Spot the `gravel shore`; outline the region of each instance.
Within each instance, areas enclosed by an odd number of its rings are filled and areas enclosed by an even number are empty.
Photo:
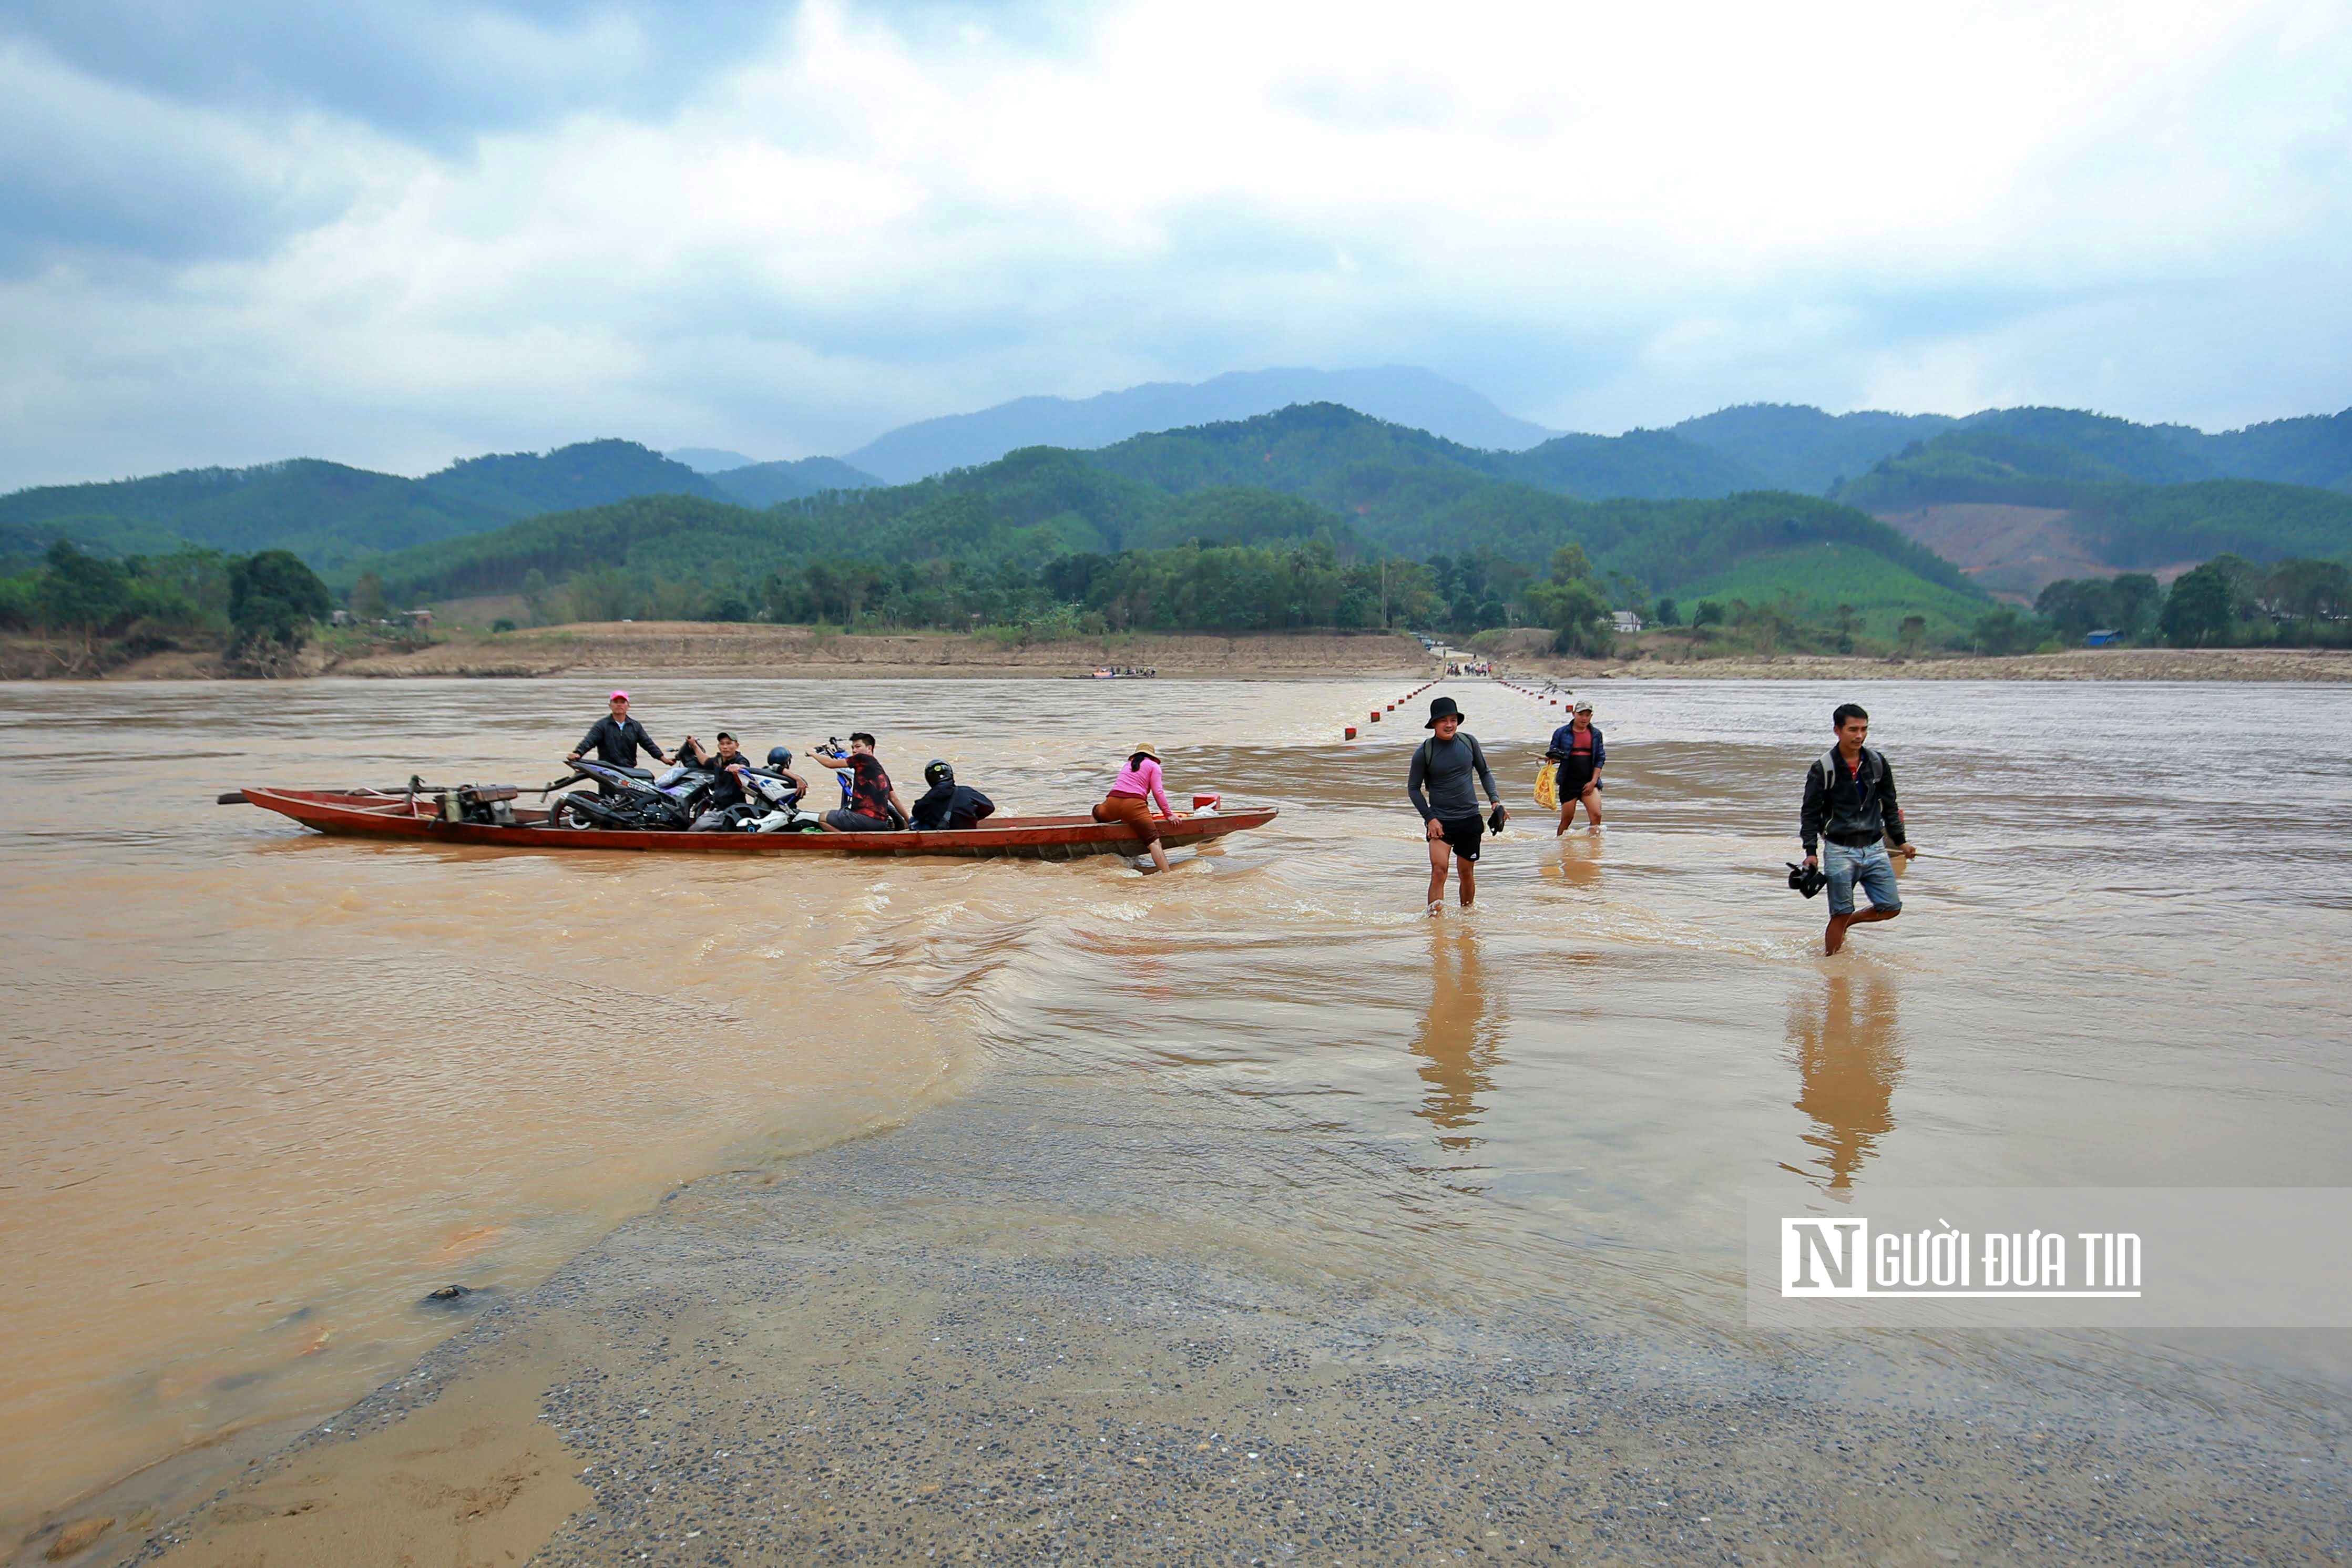
[[[532,1561],[551,1564],[995,1561],[1348,1563],[1488,1560],[1819,1563],[2338,1562],[2352,1549],[2341,1412],[2263,1402],[2242,1384],[2223,1405],[2188,1377],[2112,1381],[2058,1349],[2043,1359],[1895,1334],[1797,1336],[1674,1324],[1629,1333],[1622,1312],[1588,1311],[1572,1281],[1543,1300],[1495,1293],[1485,1306],[1348,1270],[1345,1241],[1294,1226],[1272,1195],[1245,1235],[1198,1218],[1250,1153],[1135,1092],[1011,1073],[903,1128],[766,1171],[722,1175],[686,1186],[531,1293],[485,1312],[470,1330],[131,1555],[173,1564]]]

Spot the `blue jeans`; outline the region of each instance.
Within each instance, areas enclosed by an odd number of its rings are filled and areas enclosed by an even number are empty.
[[[1858,881],[1876,910],[1898,910],[1901,904],[1895,876],[1887,851],[1882,843],[1851,847],[1826,841],[1822,842],[1822,868],[1828,879],[1827,891],[1832,915],[1849,915],[1856,913],[1853,895]]]

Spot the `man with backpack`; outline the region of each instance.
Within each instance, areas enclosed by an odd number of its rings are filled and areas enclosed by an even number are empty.
[[[1475,890],[1475,870],[1483,837],[1489,830],[1499,832],[1507,816],[1482,748],[1474,737],[1460,732],[1461,715],[1453,698],[1442,696],[1433,701],[1427,727],[1433,734],[1414,751],[1409,772],[1408,796],[1424,821],[1431,872],[1427,895],[1427,914],[1440,914],[1449,863],[1459,859],[1459,902],[1465,911],[1473,905]],[[1491,819],[1480,817],[1477,796],[1480,785],[1494,809]]]
[[[1800,820],[1806,867],[1824,871],[1831,911],[1824,939],[1825,954],[1839,953],[1850,925],[1888,920],[1897,916],[1902,907],[1895,873],[1884,841],[1888,841],[1909,860],[1917,851],[1907,840],[1890,765],[1882,754],[1865,747],[1870,716],[1858,705],[1847,702],[1832,712],[1838,744],[1811,765],[1806,779]],[[1853,894],[1858,882],[1868,895],[1871,908],[1857,914]]]

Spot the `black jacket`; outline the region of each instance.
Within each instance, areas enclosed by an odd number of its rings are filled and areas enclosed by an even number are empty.
[[[1901,845],[1906,838],[1892,769],[1883,754],[1864,747],[1861,755],[1859,789],[1836,747],[1812,763],[1805,782],[1800,830],[1806,854],[1815,854],[1821,837],[1851,848],[1877,842],[1883,837]]]
[[[635,767],[638,748],[642,747],[658,758],[664,754],[634,716],[617,723],[608,715],[593,724],[574,750],[583,755],[593,751],[601,761],[614,766]]]
[[[958,784],[943,784],[933,787],[912,805],[909,815],[913,828],[929,831],[972,829],[995,810],[993,803],[983,793],[971,787]]]

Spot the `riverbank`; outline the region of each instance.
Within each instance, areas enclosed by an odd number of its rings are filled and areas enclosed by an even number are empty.
[[[1416,641],[1402,634],[1330,632],[1144,635],[1018,645],[979,633],[836,633],[819,628],[710,622],[613,622],[551,627],[492,634],[459,630],[424,648],[363,643],[314,643],[292,661],[291,675],[354,678],[543,678],[594,674],[768,675],[782,678],[1076,678],[1101,667],[1154,670],[1161,677],[1243,679],[1428,674],[1432,664]],[[1806,654],[1684,658],[1677,648],[1644,648],[1607,659],[1559,658],[1532,650],[1542,639],[1527,635],[1496,657],[1515,673],[1572,683],[1598,679],[2352,682],[2352,649],[2102,649],[1994,658],[1957,655],[1913,659]],[[218,651],[191,646],[110,664],[100,678],[111,680],[222,679],[231,674]],[[93,678],[39,639],[0,638],[0,680]]]
[[[124,1559],[200,1568],[256,1563],[536,1562],[546,1563],[1029,1561],[1381,1563],[1465,1554],[1484,1560],[1889,1563],[2326,1561],[2345,1543],[2345,1466],[2324,1423],[2281,1416],[2261,1430],[2213,1417],[2199,1375],[2119,1390],[2092,1370],[1927,1353],[1908,1336],[1840,1337],[1831,1357],[1802,1338],[1685,1327],[1665,1342],[1597,1328],[1567,1281],[1550,1297],[1504,1288],[1467,1312],[1351,1267],[1346,1239],[1268,1210],[1246,1249],[1196,1217],[1215,1205],[1227,1132],[1168,1110],[1134,1082],[1105,1089],[1013,1074],[902,1128],[775,1169],[698,1181],[263,1467]]]
[[[1563,681],[1599,679],[1895,681],[2168,682],[2299,683],[2352,681],[2352,649],[2187,649],[2147,648],[2085,650],[2002,657],[1950,656],[1913,660],[1803,654],[1696,659],[1581,660],[1542,658],[1512,661],[1514,669],[1538,672]]]

